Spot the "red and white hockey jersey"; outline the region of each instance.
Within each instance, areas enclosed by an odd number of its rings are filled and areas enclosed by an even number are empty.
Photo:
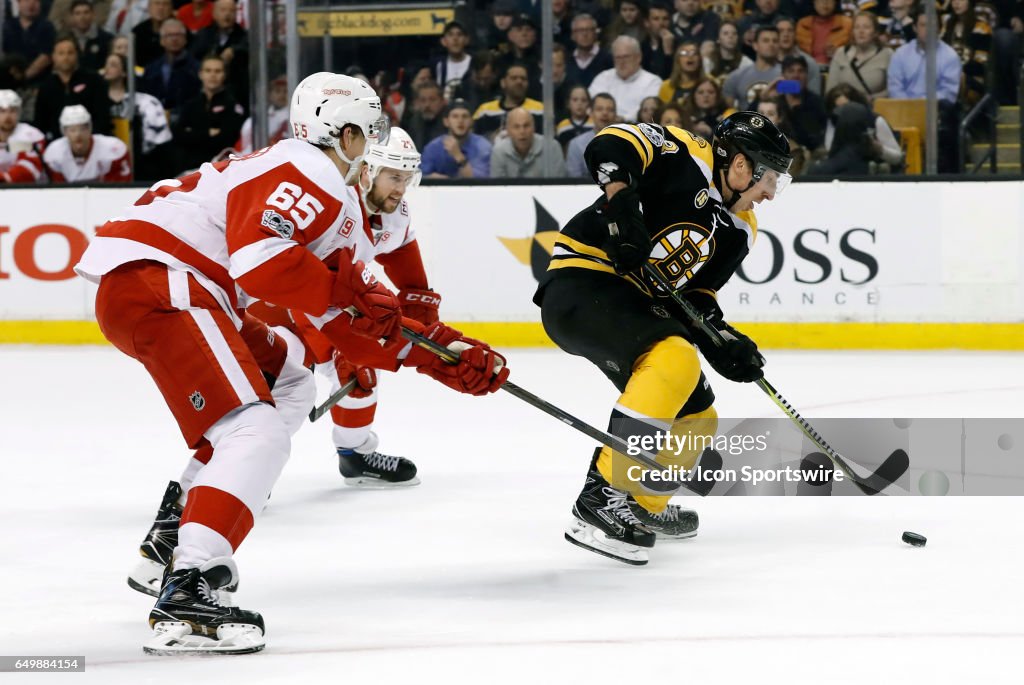
[[[254,299],[312,314],[322,327],[342,313],[330,304],[335,277],[328,267],[337,265],[340,250],[350,247],[356,260],[372,261],[376,249],[354,188],[347,186],[331,160],[320,150],[306,142],[289,139],[245,157],[202,165],[198,171],[180,178],[158,182],[131,207],[100,229],[75,270],[94,283],[118,265],[137,260],[155,260],[192,273],[231,315]]]
[[[90,181],[113,182],[128,182],[132,180],[131,164],[127,147],[119,138],[93,133],[91,146],[88,155],[82,159],[74,156],[67,138],[60,138],[49,145],[43,155],[43,161],[53,182],[86,182]]]
[[[39,152],[45,144],[45,136],[37,128],[25,123],[18,123],[5,143],[0,143],[0,181],[8,183],[29,183],[38,181],[42,174],[42,163]]]

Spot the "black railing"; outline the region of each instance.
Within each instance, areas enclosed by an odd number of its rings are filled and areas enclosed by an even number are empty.
[[[969,173],[977,173],[985,162],[989,160],[991,173],[997,173],[997,129],[996,125],[998,112],[998,101],[990,91],[980,99],[962,120],[959,127],[959,140],[961,161],[964,169],[968,171],[968,153],[970,136],[969,129],[972,123],[982,114],[989,113],[989,148],[983,157],[977,161]]]

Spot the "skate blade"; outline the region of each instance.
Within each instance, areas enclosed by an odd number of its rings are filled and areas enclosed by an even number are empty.
[[[128,586],[141,593],[155,597],[159,595],[165,568],[164,565],[143,557],[129,575],[127,579]]]
[[[619,541],[609,539],[604,533],[594,526],[575,517],[565,531],[565,539],[572,544],[587,550],[627,564],[638,566],[648,564],[649,556],[645,548]]]
[[[697,529],[686,533],[676,534],[668,534],[657,531],[655,531],[657,541],[673,541],[689,539],[697,536],[698,532]]]
[[[265,646],[264,636],[257,626],[242,624],[228,624],[218,627],[216,639],[192,634],[192,627],[186,622],[165,622],[155,623],[153,637],[143,645],[143,651],[148,654],[162,656],[185,655],[231,655],[246,654],[261,651]]]
[[[406,481],[395,482],[371,477],[362,476],[358,477],[345,477],[344,481],[347,486],[363,489],[376,489],[380,490],[405,488],[419,485],[421,481],[416,477]]]

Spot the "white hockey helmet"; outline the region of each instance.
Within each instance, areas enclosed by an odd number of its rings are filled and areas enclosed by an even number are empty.
[[[318,72],[307,77],[300,82],[292,96],[290,112],[290,121],[294,137],[318,146],[331,146],[350,167],[345,183],[351,183],[358,173],[366,151],[352,159],[346,156],[340,147],[340,135],[343,127],[350,124],[358,127],[367,140],[366,150],[373,144],[388,142],[389,121],[383,114],[381,103],[377,93],[365,82],[348,76],[326,72]]]
[[[399,127],[393,127],[390,131],[389,139],[385,145],[379,143],[370,145],[364,160],[369,170],[371,184],[383,168],[414,172],[408,187],[415,187],[421,179],[420,165],[421,157],[413,140],[405,130]]]
[[[20,110],[22,105],[22,101],[19,95],[13,90],[5,89],[0,91],[0,109],[15,109]]]
[[[85,124],[91,126],[92,121],[89,111],[82,105],[71,105],[63,108],[59,118],[59,123],[62,133],[68,126]]]

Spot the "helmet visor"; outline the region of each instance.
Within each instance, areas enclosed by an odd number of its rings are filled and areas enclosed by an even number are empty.
[[[762,163],[757,163],[753,176],[756,183],[755,187],[766,193],[773,199],[784,191],[792,181],[792,177],[789,173],[781,172]]]

